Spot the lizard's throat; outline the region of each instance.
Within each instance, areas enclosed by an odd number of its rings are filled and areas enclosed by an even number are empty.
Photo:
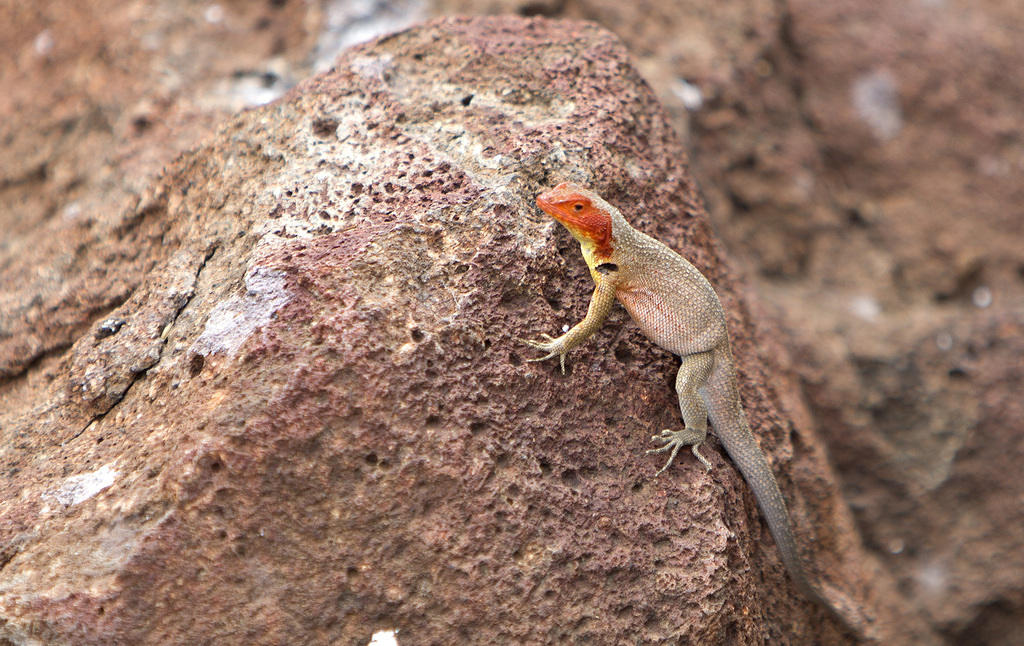
[[[579,243],[584,257],[589,264],[591,258],[597,259],[597,264],[608,262],[611,255],[612,255],[615,241],[614,238],[609,237],[599,240],[595,240],[593,236],[587,231],[572,226],[566,225],[566,227],[573,236]]]
[[[610,262],[612,250],[609,244],[606,248],[599,248],[598,245],[588,238],[578,238],[580,245],[582,255],[589,268],[593,271],[599,265]]]

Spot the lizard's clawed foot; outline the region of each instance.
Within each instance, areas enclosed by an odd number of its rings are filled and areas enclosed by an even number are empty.
[[[665,428],[659,435],[653,435],[651,440],[665,442],[661,448],[647,450],[647,454],[661,453],[672,450],[667,463],[655,474],[655,478],[670,467],[682,446],[690,446],[693,454],[707,470],[711,471],[711,463],[697,450],[706,438],[706,431],[701,432],[688,429],[673,431]]]
[[[537,341],[519,338],[519,341],[525,344],[548,353],[547,355],[538,358],[526,359],[530,362],[537,362],[546,360],[555,357],[559,357],[561,371],[564,376],[565,372],[565,357],[567,353],[564,349],[564,344],[561,337],[557,338],[541,333],[542,341]]]

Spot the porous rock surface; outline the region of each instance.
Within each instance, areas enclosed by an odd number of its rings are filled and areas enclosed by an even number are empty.
[[[688,459],[655,481],[661,457],[644,457],[651,432],[679,424],[672,387],[676,361],[645,340],[620,308],[591,344],[573,354],[569,376],[560,376],[556,363],[524,364],[534,353],[515,341],[577,321],[587,307],[588,277],[572,240],[531,205],[536,191],[566,178],[593,186],[642,228],[682,250],[716,284],[728,311],[748,413],[783,487],[813,569],[863,603],[883,639],[924,640],[928,632],[901,605],[885,573],[862,551],[799,397],[785,352],[738,293],[742,289],[720,261],[675,133],[614,36],[588,24],[505,18],[442,20],[351,50],[328,73],[305,82],[275,105],[241,114],[171,165],[138,199],[127,199],[103,245],[77,247],[74,254],[113,275],[128,271],[126,300],[110,309],[102,307],[109,282],[82,281],[50,314],[77,307],[70,347],[45,343],[46,357],[15,343],[5,344],[0,425],[0,638],[10,643],[365,643],[376,629],[397,629],[404,643],[852,643],[853,637],[791,587],[745,483],[715,443],[709,448],[710,474]],[[0,273],[5,298],[30,313],[34,287],[19,272]]]
[[[1024,3],[950,0],[880,3],[873,0],[733,0],[711,3],[701,0],[550,0],[438,0],[444,10],[511,11],[593,20],[621,37],[685,141],[717,235],[785,332],[816,428],[824,439],[867,549],[882,560],[907,601],[923,609],[939,633],[929,644],[1015,646],[1024,642],[1024,484],[1015,466],[1024,462],[1024,374],[1020,339],[1024,337],[1024,216],[1024,74]]]

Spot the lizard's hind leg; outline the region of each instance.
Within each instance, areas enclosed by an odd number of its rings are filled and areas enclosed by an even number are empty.
[[[699,392],[706,384],[710,376],[714,363],[714,354],[710,351],[683,356],[676,380],[676,388],[685,429],[674,431],[665,428],[659,435],[653,435],[651,440],[665,442],[661,448],[647,450],[647,454],[671,451],[668,462],[655,475],[659,475],[672,464],[681,447],[690,446],[693,454],[707,470],[711,469],[710,462],[699,453],[699,446],[706,440],[708,423],[707,407]]]

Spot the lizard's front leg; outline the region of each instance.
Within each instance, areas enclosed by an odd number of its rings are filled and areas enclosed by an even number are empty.
[[[660,453],[672,450],[668,462],[655,475],[659,475],[671,465],[682,446],[690,446],[693,454],[704,466],[707,470],[711,469],[710,462],[699,453],[699,446],[706,440],[708,421],[707,406],[698,391],[708,382],[714,363],[714,356],[712,351],[682,356],[682,365],[677,373],[676,386],[680,408],[684,422],[684,429],[675,431],[665,429],[658,435],[652,436],[652,440],[664,442],[664,446],[647,451],[647,453]]]
[[[584,319],[558,338],[553,338],[545,334],[542,335],[544,341],[521,340],[525,343],[548,353],[542,357],[527,360],[530,361],[542,361],[558,355],[562,372],[565,373],[565,357],[568,352],[584,342],[599,329],[607,317],[615,301],[615,279],[614,274],[605,274],[601,273],[591,299],[587,314]]]

